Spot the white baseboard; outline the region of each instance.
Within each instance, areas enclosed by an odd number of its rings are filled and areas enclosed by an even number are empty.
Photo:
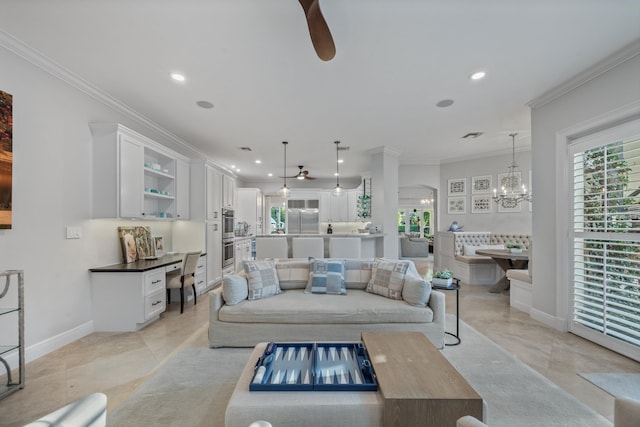
[[[25,364],[41,357],[70,343],[94,332],[93,320],[74,328],[29,346],[25,347]],[[16,369],[19,367],[18,358],[18,352],[14,351],[5,358],[5,359],[12,369]]]
[[[531,306],[530,313],[531,318],[547,325],[557,330],[564,332],[568,332],[568,323],[566,319],[561,318],[553,316],[545,312],[536,309]]]

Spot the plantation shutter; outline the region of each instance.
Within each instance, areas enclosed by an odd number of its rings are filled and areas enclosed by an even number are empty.
[[[572,286],[571,305],[572,321],[570,327],[571,331],[627,355],[639,354],[640,342],[640,126],[632,124],[620,127],[612,132],[606,132],[577,140],[570,147],[572,174],[572,216],[571,239]]]

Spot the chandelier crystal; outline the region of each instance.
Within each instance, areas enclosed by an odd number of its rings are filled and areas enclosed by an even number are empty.
[[[518,204],[524,201],[531,202],[532,200],[532,194],[529,192],[524,184],[520,185],[521,175],[518,170],[518,166],[515,161],[515,137],[518,133],[513,133],[509,135],[512,139],[512,162],[508,169],[508,173],[506,177],[503,177],[500,183],[501,186],[499,194],[497,189],[493,189],[494,194],[493,199],[496,203],[504,208],[514,208],[518,206]]]

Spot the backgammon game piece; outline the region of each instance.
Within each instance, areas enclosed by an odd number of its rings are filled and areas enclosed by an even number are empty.
[[[365,347],[362,342],[336,343],[272,343],[267,344],[264,352],[258,360],[255,366],[255,371],[249,387],[250,391],[377,391],[377,382]]]

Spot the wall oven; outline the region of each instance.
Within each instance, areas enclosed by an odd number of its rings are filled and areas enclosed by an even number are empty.
[[[233,238],[229,239],[223,239],[222,244],[222,266],[223,270],[229,267],[234,267],[235,261],[234,250],[235,252],[235,243]]]
[[[226,209],[222,208],[222,236],[223,240],[225,239],[234,238],[234,230],[235,226],[234,221],[234,210],[230,209]]]

